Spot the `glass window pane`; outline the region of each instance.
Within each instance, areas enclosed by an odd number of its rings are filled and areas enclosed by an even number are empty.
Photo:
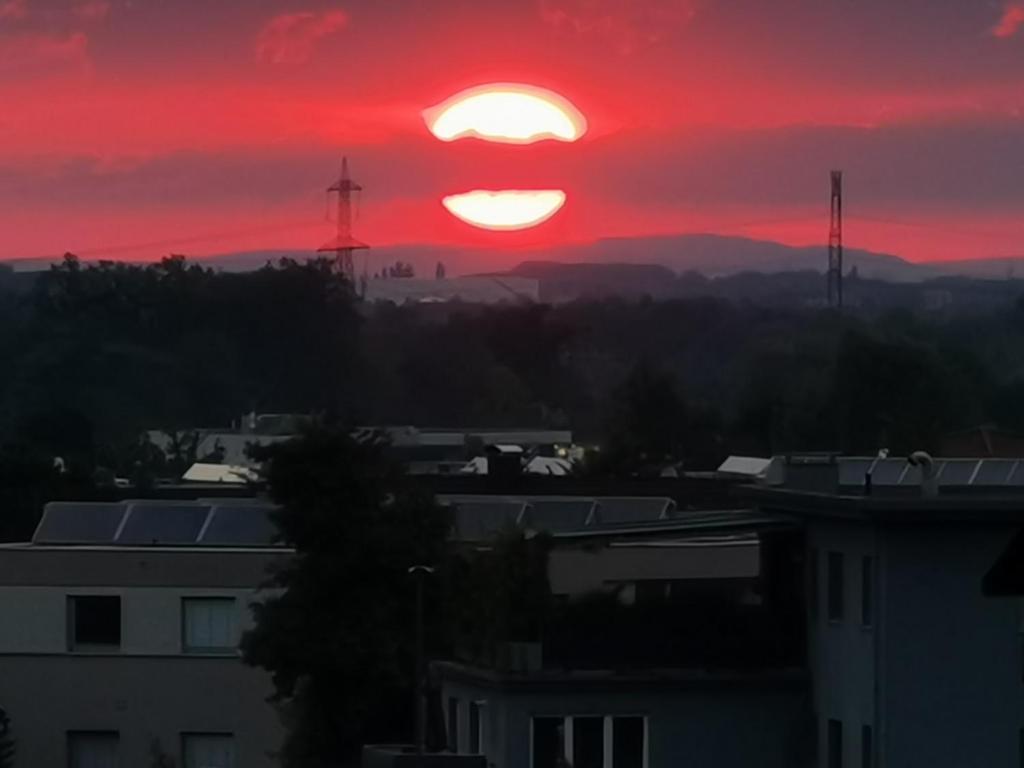
[[[645,729],[645,719],[641,717],[614,717],[613,722],[613,755],[612,768],[643,768]]]
[[[235,748],[233,736],[224,734],[211,735],[199,734],[184,735],[184,768],[235,768]]]
[[[827,768],[842,768],[843,763],[842,726],[841,721],[835,720],[829,720],[827,733],[828,737],[827,748]]]
[[[238,643],[235,626],[235,600],[231,598],[185,598],[183,602],[183,642],[186,651],[235,651]]]
[[[572,764],[573,768],[603,768],[604,762],[604,717],[574,717],[573,722],[573,755]]]
[[[862,562],[861,609],[862,616],[861,619],[863,627],[870,627],[873,623],[873,585],[874,581],[873,572],[873,559],[870,557],[863,557]]]
[[[68,612],[71,624],[70,643],[72,649],[91,646],[119,647],[121,640],[121,608],[119,596],[71,596],[69,600]]]
[[[447,738],[449,750],[454,753],[459,752],[458,727],[458,722],[459,700],[457,697],[450,697],[448,701],[448,734]]]
[[[480,754],[483,752],[481,740],[481,705],[476,702],[471,702],[469,710],[469,752],[473,754]]]
[[[861,764],[862,768],[872,768],[873,764],[873,737],[871,725],[863,725],[861,737]]]
[[[844,608],[843,553],[831,552],[828,555],[828,620],[833,621],[839,621],[843,619]]]
[[[70,732],[68,736],[68,761],[70,768],[118,768],[118,748],[119,738],[117,733],[80,733]]]
[[[534,717],[533,722],[533,736],[531,768],[560,768],[563,742],[563,719],[559,717]]]

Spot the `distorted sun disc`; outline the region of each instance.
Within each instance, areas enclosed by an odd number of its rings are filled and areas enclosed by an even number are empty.
[[[566,98],[550,90],[524,84],[494,83],[465,90],[423,112],[424,119],[429,129],[436,138],[448,142],[472,136],[490,142],[527,144],[549,139],[573,143],[587,131],[587,122],[581,112]]]
[[[487,229],[510,231],[534,227],[552,217],[566,202],[566,193],[560,190],[511,190],[499,191],[475,190],[470,192],[447,196],[442,201],[445,208],[456,217],[474,226]]]

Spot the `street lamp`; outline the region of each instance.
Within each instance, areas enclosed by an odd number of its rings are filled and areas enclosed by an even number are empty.
[[[415,577],[416,585],[416,603],[415,654],[416,676],[414,688],[415,716],[415,733],[417,764],[421,767],[424,752],[425,732],[425,692],[424,688],[425,678],[423,642],[423,593],[424,577],[434,573],[435,568],[424,565],[416,565],[408,568],[408,573]]]

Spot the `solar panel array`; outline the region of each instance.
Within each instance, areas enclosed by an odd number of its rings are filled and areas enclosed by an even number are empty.
[[[144,500],[104,503],[76,502],[54,502],[47,504],[32,540],[33,544],[60,545],[181,546],[261,547],[275,545],[276,528],[270,517],[273,506],[254,500],[208,500],[194,501],[166,501]]]
[[[933,474],[939,486],[949,488],[1005,488],[1009,490],[1024,490],[1024,459],[959,459],[935,459],[933,463]],[[906,458],[840,458],[838,462],[840,486],[864,486],[866,473],[870,473],[872,486],[889,487],[908,487],[920,485],[922,480],[921,468],[909,463]]]
[[[660,497],[523,496],[477,495],[442,495],[437,498],[441,503],[450,505],[454,509],[456,538],[467,541],[479,541],[492,538],[501,531],[510,527],[528,528],[554,534],[641,523],[649,523],[667,519],[675,512],[675,504],[671,499]]]

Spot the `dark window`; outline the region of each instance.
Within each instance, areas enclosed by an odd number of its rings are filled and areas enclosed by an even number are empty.
[[[861,606],[861,619],[863,627],[871,627],[873,624],[873,586],[874,582],[873,565],[873,559],[865,556],[862,561]]]
[[[481,722],[481,703],[477,702],[471,702],[469,709],[469,752],[473,754],[483,754]]]
[[[119,736],[118,732],[67,732],[67,752],[69,768],[118,768]]]
[[[645,731],[644,717],[614,717],[613,722],[613,768],[643,768]]]
[[[808,573],[808,604],[810,617],[815,620],[818,616],[819,608],[818,550],[812,548],[809,552]]]
[[[70,644],[72,649],[91,646],[118,647],[121,641],[121,605],[119,596],[73,596],[68,598],[68,608],[70,628]]]
[[[841,621],[843,617],[844,607],[843,553],[831,552],[828,555],[828,620],[833,621]]]
[[[604,717],[574,717],[573,722],[573,730],[572,735],[573,747],[572,768],[603,768],[604,762]]]
[[[861,764],[862,768],[872,768],[874,763],[873,758],[873,746],[872,729],[870,725],[863,725],[861,731]]]
[[[533,719],[532,768],[559,768],[563,751],[563,717],[538,717]]]
[[[456,697],[450,697],[448,701],[448,718],[447,723],[448,729],[447,738],[449,750],[456,753],[459,751],[458,736],[458,721],[459,699]]]
[[[182,746],[183,768],[235,768],[237,763],[235,741],[232,734],[219,734],[187,733],[182,735]]]
[[[842,744],[843,731],[842,722],[837,720],[828,720],[827,768],[842,768],[843,762],[843,742]]]
[[[1024,728],[1019,730],[1019,763],[1022,768],[1024,768]]]

